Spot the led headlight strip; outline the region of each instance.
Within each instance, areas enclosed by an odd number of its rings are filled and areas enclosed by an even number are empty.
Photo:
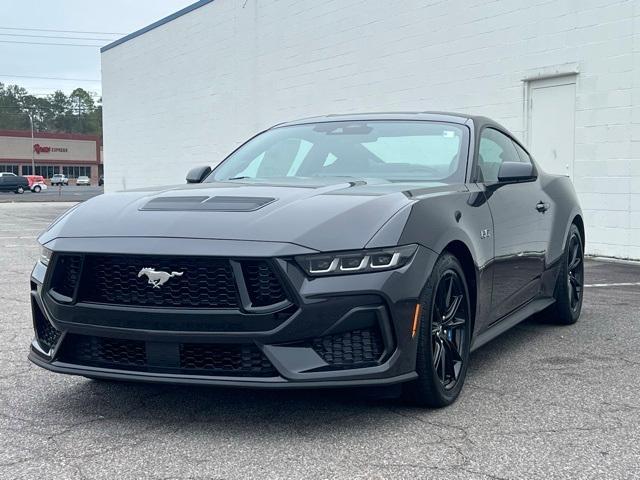
[[[41,252],[39,260],[43,265],[48,266],[49,263],[52,255],[52,251],[43,246],[42,248],[41,246]]]
[[[295,258],[298,263],[309,276],[323,276],[349,274],[364,273],[400,268],[409,262],[417,249],[417,245],[404,245],[406,246],[390,247],[386,248],[354,251],[335,252],[324,254],[303,255]]]

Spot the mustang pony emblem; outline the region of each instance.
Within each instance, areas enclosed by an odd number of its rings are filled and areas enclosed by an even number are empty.
[[[178,276],[182,276],[184,272],[174,272],[176,271],[170,273],[162,271],[157,271],[153,268],[142,268],[138,274],[138,279],[145,274],[148,278],[148,284],[153,285],[153,288],[160,288],[164,284],[171,278]]]

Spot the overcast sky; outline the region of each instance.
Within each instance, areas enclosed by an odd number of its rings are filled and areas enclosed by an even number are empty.
[[[100,54],[99,47],[175,12],[195,2],[195,0],[0,0],[0,82],[7,84],[18,84],[37,94],[46,94],[58,89],[70,92],[76,85],[100,95]],[[70,43],[82,45],[95,45],[95,47],[42,45],[32,43]],[[102,32],[117,33],[108,35],[93,33],[62,33],[61,30],[87,32]],[[47,77],[81,79],[73,81],[23,77]],[[57,37],[74,37],[74,39],[63,39]],[[51,32],[41,30],[57,30]]]

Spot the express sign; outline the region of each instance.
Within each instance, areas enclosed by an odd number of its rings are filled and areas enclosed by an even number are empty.
[[[38,144],[34,144],[33,148],[35,152],[35,153],[39,154],[44,153],[48,153],[57,152],[64,153],[68,152],[68,148],[64,147],[57,147],[45,146]]]

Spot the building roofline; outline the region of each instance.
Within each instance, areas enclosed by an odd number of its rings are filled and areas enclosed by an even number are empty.
[[[99,135],[87,134],[65,133],[43,132],[34,131],[34,139],[49,139],[70,140],[93,141],[97,142],[100,145],[102,145],[101,137]],[[0,137],[26,137],[30,138],[31,134],[30,130],[14,130],[0,129]]]
[[[111,49],[156,28],[174,20],[175,19],[180,17],[214,1],[215,0],[200,0],[178,11],[155,22],[149,25],[131,33],[117,40],[102,47],[99,52],[103,53]]]

